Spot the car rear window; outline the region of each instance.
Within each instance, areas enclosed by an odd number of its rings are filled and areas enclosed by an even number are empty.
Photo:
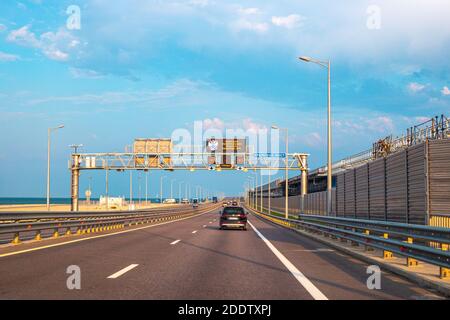
[[[226,214],[245,214],[245,212],[243,208],[237,207],[226,207],[223,211],[224,216]]]

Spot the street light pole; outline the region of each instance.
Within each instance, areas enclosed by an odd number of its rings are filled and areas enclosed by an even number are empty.
[[[262,170],[260,170],[260,208],[262,213],[263,211],[263,190],[262,192],[263,186],[263,177]]]
[[[139,173],[138,175],[138,203],[140,207],[141,205],[141,177]]]
[[[64,125],[59,125],[58,127],[52,128],[48,128],[48,141],[47,164],[47,188],[46,203],[47,209],[49,212],[50,208],[50,157],[51,137],[51,132],[64,127]]]
[[[171,194],[170,198],[173,199],[173,182],[177,180],[175,179],[171,179],[171,191],[170,196]]]
[[[178,195],[179,203],[181,203],[182,197],[182,193],[181,189],[182,189],[181,187],[184,182],[185,181],[180,181],[179,184],[179,190]]]
[[[268,213],[271,214],[271,170],[269,170],[268,183]]]
[[[165,177],[166,176],[161,176],[160,179],[160,203],[164,202],[163,201],[163,196],[162,194],[163,190],[162,192],[163,186],[163,180]]]
[[[148,172],[149,174],[148,170],[146,173],[145,171],[145,204],[148,205]]]
[[[327,214],[331,216],[332,208],[332,130],[331,107],[331,60],[323,61],[318,60],[308,57],[303,56],[298,59],[307,62],[312,62],[321,66],[327,68],[328,74],[327,85],[328,83],[328,95],[327,118],[327,177]]]
[[[132,177],[132,170],[130,170],[130,175],[129,180],[130,178],[129,185],[129,193],[130,191],[129,200],[129,205],[131,206],[133,203],[133,193],[132,186],[133,182]]]
[[[285,137],[285,168],[285,218],[288,219],[289,217],[289,191],[288,170],[288,154],[289,150],[288,135],[288,128],[279,128],[278,126],[274,125],[271,128],[281,130],[285,130],[286,134]]]
[[[255,202],[255,209],[258,210],[258,175],[259,174],[255,173],[255,182],[256,180],[255,185],[256,198]]]
[[[257,197],[256,192],[256,188],[255,177],[253,176],[249,176],[251,177],[247,177],[253,181],[251,181],[252,185],[252,190],[253,196],[251,202],[252,206],[256,211],[256,198],[257,200],[256,195]]]

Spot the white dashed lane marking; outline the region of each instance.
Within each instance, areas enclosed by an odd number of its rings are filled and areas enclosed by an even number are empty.
[[[137,264],[132,264],[127,267],[107,277],[107,278],[112,279],[118,278],[119,277],[129,271],[133,269],[139,265]]]

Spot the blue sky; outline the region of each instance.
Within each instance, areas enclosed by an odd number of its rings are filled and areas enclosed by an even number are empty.
[[[311,167],[322,165],[326,158],[326,72],[317,65],[302,63],[295,58],[301,54],[332,60],[332,99],[334,124],[335,160],[369,148],[374,140],[389,134],[402,134],[405,128],[434,115],[450,113],[450,4],[445,0],[388,1],[235,1],[191,0],[182,1],[106,0],[63,1],[39,0],[20,1],[8,0],[0,3],[0,196],[44,196],[46,168],[46,128],[63,123],[66,127],[54,134],[52,158],[53,170],[52,195],[69,196],[68,144],[83,143],[85,152],[121,151],[137,137],[167,137],[177,128],[191,128],[194,120],[218,127],[269,128],[273,122],[290,130],[290,150],[311,153]],[[245,176],[241,173],[190,173],[169,174],[175,179],[188,181],[230,194],[241,189]],[[81,13],[81,30],[67,28],[67,7],[77,4]],[[127,195],[127,176],[117,173],[112,176],[111,194]],[[95,196],[104,191],[103,173],[93,174]],[[374,3],[379,11],[379,28],[368,28],[368,21],[372,21]],[[159,173],[152,173],[150,193],[156,195]],[[87,184],[86,173],[80,182],[83,191]]]

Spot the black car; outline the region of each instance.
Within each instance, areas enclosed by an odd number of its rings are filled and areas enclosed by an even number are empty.
[[[220,229],[231,228],[239,228],[247,231],[247,215],[245,211],[242,207],[236,206],[228,206],[222,209],[220,220]]]

